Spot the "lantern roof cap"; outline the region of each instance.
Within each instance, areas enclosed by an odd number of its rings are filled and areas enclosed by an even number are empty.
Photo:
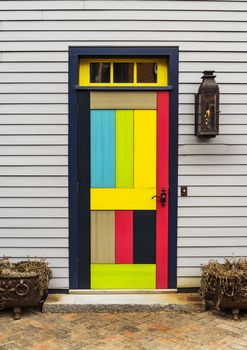
[[[214,78],[217,76],[213,74],[216,72],[213,70],[206,70],[204,71],[203,72],[203,77],[202,75],[201,79],[208,78]]]

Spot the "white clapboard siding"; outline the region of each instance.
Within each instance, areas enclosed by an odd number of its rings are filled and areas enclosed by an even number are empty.
[[[25,198],[21,197],[22,198],[14,197],[0,197],[0,203],[1,211],[0,215],[2,215],[2,209],[5,208],[25,208],[32,210],[33,209],[39,208],[46,209],[46,208],[50,209],[67,208],[68,204],[67,197],[62,198],[50,197],[45,198],[47,197],[42,198],[38,197],[37,198],[29,197]],[[37,192],[35,189],[35,193]]]
[[[20,198],[20,200],[23,200],[24,205],[25,203],[26,198],[33,198],[37,197],[37,200],[41,200],[41,198],[60,198],[59,201],[60,204],[64,204],[63,199],[68,197],[68,189],[66,186],[62,187],[44,187],[45,185],[38,187],[31,187],[29,183],[28,187],[23,186],[21,187],[0,187],[0,197],[4,200],[8,198],[11,200],[11,198],[16,198],[14,199]],[[66,203],[68,204],[68,202],[66,199]]]
[[[179,217],[178,222],[178,226],[181,227],[200,227],[229,226],[246,226],[247,224],[247,216],[227,217],[201,217],[192,216],[188,217]]]
[[[30,114],[37,110],[39,114],[40,113],[50,114],[51,113],[59,114],[62,113],[66,113],[68,108],[66,104],[9,104],[1,105],[0,103],[0,114],[15,114],[19,112],[19,113],[26,114]],[[64,126],[60,126],[61,130],[61,132],[57,134],[66,134],[66,132],[67,128]],[[41,127],[42,130],[42,126],[38,127],[38,126],[34,128],[33,132],[34,134],[37,128],[37,132]],[[52,134],[52,126],[47,127],[50,128]]]
[[[52,278],[49,283],[49,289],[66,289],[66,291],[69,287],[69,279],[67,278]]]
[[[228,227],[222,226],[220,227],[209,227],[211,228],[205,227],[179,227],[178,230],[178,237],[216,237],[220,236],[227,237],[243,237],[247,237],[247,232],[245,227],[235,226],[237,227]]]
[[[67,115],[65,114],[56,115],[56,114],[51,115],[39,114],[33,114],[29,115],[25,114],[24,115],[16,114],[9,115],[3,114],[5,115],[1,115],[0,121],[0,125],[6,124],[9,125],[16,124],[18,125],[23,124],[32,125],[37,124],[42,125],[42,124],[46,125],[48,124],[57,125],[55,124],[62,125],[67,125]]]
[[[35,176],[7,176],[9,177],[2,176],[0,179],[1,179],[0,183],[0,187],[6,187],[10,186],[19,187],[36,187],[34,186],[41,187],[45,186],[49,187],[64,186],[64,187],[68,186],[68,178],[64,176],[59,177],[55,176],[46,176],[41,177]]]
[[[68,287],[67,283],[68,285],[69,272],[68,268],[51,268],[53,275],[53,279],[55,280],[57,279],[61,281],[62,280],[64,284],[66,284],[68,289]]]
[[[39,63],[48,62],[67,62],[68,58],[68,54],[66,49],[64,52],[50,51],[52,52],[33,52],[31,51],[27,52],[15,51],[11,52],[11,51],[2,52],[2,61],[5,62],[41,62]],[[14,23],[12,22],[2,22],[6,24],[8,23],[11,25],[10,23]],[[31,24],[33,22],[27,21]],[[21,21],[22,22],[17,22],[19,23],[23,22]]]
[[[232,155],[242,155],[240,154],[246,155],[247,153],[247,145],[238,145],[216,144],[218,145],[212,144],[207,144],[203,143],[205,144],[195,145],[197,144],[191,145],[180,145],[179,148],[179,152],[181,156],[186,155],[199,155],[197,154],[206,155],[223,155],[227,154]]]
[[[19,239],[25,238],[29,238],[29,240],[32,238],[45,238],[49,239],[56,238],[63,238],[67,239],[67,229],[65,228],[1,228],[0,231],[0,235],[1,239],[4,238],[21,238]]]
[[[189,188],[188,198],[183,197],[179,197],[178,202],[179,207],[187,208],[196,207],[199,209],[199,207],[209,207],[213,208],[218,207],[229,207],[229,210],[232,210],[236,207],[241,207],[247,206],[247,201],[246,194],[247,188],[243,187],[243,192],[242,196],[234,197],[235,193],[234,194],[235,187],[229,188],[223,186],[224,192],[222,195],[219,191],[217,195],[218,187],[214,187],[216,193],[211,194],[210,192],[213,192],[213,188],[209,189],[205,186],[203,189],[197,187],[199,193],[202,197],[193,197],[193,187]],[[227,212],[228,209],[225,208],[224,210]],[[208,212],[208,209],[204,211]],[[236,192],[239,190],[237,188]],[[203,192],[204,189],[204,194]],[[231,195],[232,192],[232,197]]]
[[[38,145],[40,146],[35,145],[29,146],[31,145],[8,145],[6,146],[1,146],[0,149],[0,155],[11,156],[21,156],[25,155],[31,156],[29,155],[42,156],[46,155],[53,156],[53,155],[60,156],[66,156],[68,153],[68,147],[66,146],[59,146],[61,145],[56,146],[52,145]]]
[[[58,155],[54,156],[51,155],[47,156],[38,155],[32,156],[28,155],[22,156],[21,155],[17,156],[9,156],[5,155],[7,156],[0,156],[0,164],[3,165],[9,166],[16,165],[27,165],[29,166],[34,165],[32,166],[39,165],[51,165],[49,166],[55,165],[53,166],[60,165],[67,165],[67,156]]]
[[[209,1],[196,1],[196,3],[192,1],[160,1],[158,0],[150,2],[150,1],[137,0],[118,2],[114,1],[90,0],[85,0],[85,9],[125,9],[132,9],[139,10],[140,8],[148,10],[153,9],[162,10],[160,9],[175,10],[173,9],[182,11],[189,10],[194,10],[207,11],[211,10],[215,11],[220,10],[229,11],[243,10],[247,10],[246,4],[232,1],[215,2]]]
[[[123,20],[126,18],[129,20],[138,20],[141,18],[145,20],[165,20],[172,21],[170,20],[183,21],[203,21],[208,22],[209,17],[211,21],[220,21],[231,22],[234,18],[238,18],[239,21],[246,21],[246,11],[237,12],[231,11],[225,11],[222,15],[222,11],[202,11],[198,10],[192,11],[177,10],[165,11],[158,9],[158,11],[143,11],[140,7],[138,11],[121,11],[117,10],[113,11],[84,11],[50,11],[48,10],[43,12],[43,20],[86,20],[108,19],[113,18],[117,20]],[[3,19],[10,20],[20,19],[18,12],[10,11],[5,11]],[[40,18],[34,18],[39,16],[39,11],[29,11],[30,14],[35,20]],[[23,11],[23,20],[28,13]]]
[[[49,248],[49,249],[58,247],[59,246],[67,248],[68,240],[65,238],[49,238],[45,237],[47,238],[33,238],[31,241],[30,238],[2,238],[1,241],[1,248],[7,248],[13,246],[13,242],[15,242],[18,247],[23,247],[25,250],[26,246],[27,248],[39,246],[41,248]]]
[[[212,165],[208,165],[202,164],[205,166],[197,165],[189,165],[187,166],[183,165],[179,166],[179,174],[182,175],[234,175],[246,175],[247,173],[247,166],[245,165]],[[225,162],[227,162],[226,159]]]
[[[247,247],[246,236],[244,240],[243,237],[214,237],[210,236],[210,241],[208,237],[197,237],[199,238],[193,237],[186,237],[180,238],[178,239],[178,243],[180,247],[204,247],[205,245],[213,247],[227,247],[242,246]]]
[[[156,22],[153,20],[129,20],[127,19],[119,21],[112,19],[109,21],[105,20],[89,21],[57,20],[41,21],[30,21],[26,20],[18,21],[4,21],[2,24],[2,30],[15,31],[22,31],[26,30],[35,31],[67,31],[65,32],[74,31],[88,31],[92,30],[103,31],[116,31],[116,27],[118,31],[162,31],[165,33],[168,32],[180,32],[180,33],[193,31],[203,33],[208,32],[212,32],[211,26],[205,26],[205,22],[196,21],[192,22],[184,22],[180,25],[177,21],[169,21],[169,27],[164,25],[168,21],[164,20],[160,20]],[[241,32],[246,31],[245,22],[233,22],[227,22],[227,26],[229,34]],[[214,28],[214,33],[226,32],[226,24],[224,20],[220,22],[214,22],[213,26]],[[226,36],[223,40],[227,40]]]
[[[75,1],[71,0],[67,1],[59,1],[55,0],[51,1],[27,1],[6,1],[2,0],[0,4],[0,10],[48,10],[46,9],[54,10],[77,9],[77,10],[86,8],[85,7],[85,1],[83,0],[79,0]]]
[[[11,72],[9,73],[16,72],[68,72],[68,65],[65,63],[49,62],[36,63],[38,62],[5,62],[7,63],[2,63],[0,67],[0,72]]]
[[[32,208],[34,207],[20,208],[15,207],[13,208],[3,208],[3,206],[0,210],[0,220],[6,218],[12,217],[25,218],[40,218],[38,217],[45,218],[67,218],[68,216],[68,209],[66,208],[40,208]]]
[[[24,103],[37,104],[67,104],[68,102],[68,98],[67,94],[48,94],[44,93],[40,94],[22,94],[20,93],[15,95],[14,102],[16,104],[26,104]],[[13,94],[8,94],[6,93],[1,95],[1,99],[0,103],[2,104],[6,104],[13,103]]]
[[[59,279],[63,278],[64,279],[69,277],[68,274],[69,276],[68,268],[51,268],[52,270],[53,275],[53,279]]]
[[[189,267],[187,268],[179,268],[177,272],[178,279],[179,278],[183,278],[183,276],[194,277],[192,276],[199,275],[201,271],[200,268],[201,267]]]
[[[54,41],[54,42],[41,41],[41,42],[26,41],[22,42],[2,42],[1,47],[3,51],[11,51],[14,43],[16,50],[21,51],[67,51],[69,46],[98,46],[102,45],[102,41],[104,41],[106,46],[110,41],[112,47],[117,47],[121,41],[124,42],[128,42],[130,46],[136,47],[141,46],[153,46],[154,44],[158,46],[162,45],[171,46],[179,46],[182,51],[187,51],[191,52],[198,51],[206,51],[211,50],[215,52],[225,52],[229,47],[230,44],[233,51],[240,52],[247,52],[247,42],[192,42],[185,42],[177,40],[178,41],[167,41],[159,39],[153,33],[153,37],[150,33],[149,39],[145,38],[146,32],[142,34],[144,38],[141,39],[129,34],[125,36],[120,32],[116,34],[115,40],[111,38],[111,33],[105,33],[100,40],[98,33],[95,34],[95,41],[93,41],[86,36],[84,40],[77,41],[61,42]],[[64,81],[62,75],[60,81]],[[196,79],[191,81],[196,83]],[[51,76],[54,77],[55,73]]]
[[[178,277],[177,280],[177,284],[179,288],[191,288],[192,285],[194,288],[197,287],[199,288],[200,286],[200,277]],[[179,272],[179,267],[178,270]]]
[[[42,11],[19,11],[11,9],[13,10],[11,11],[2,11],[1,14],[1,19],[4,20],[42,20]]]
[[[0,227],[4,228],[7,227],[59,227],[64,228],[68,227],[68,220],[65,218],[59,218],[53,217],[55,218],[43,217],[39,217],[31,218],[33,217],[28,218],[24,217],[24,218],[18,216],[18,212],[16,210],[16,212],[12,218],[4,218],[0,217]]]
[[[21,40],[28,41],[56,41],[60,42],[67,41],[80,41],[83,37],[87,40],[93,40],[106,39],[110,36],[116,40],[118,36],[123,37],[123,35],[127,36],[127,39],[130,39],[130,32],[126,25],[125,31],[117,31],[111,30],[107,31],[103,28],[97,31],[89,31],[91,30],[80,31],[19,31],[21,30],[2,33],[1,38],[2,43],[10,40],[13,41],[17,41]],[[208,41],[215,42],[223,41],[234,42],[232,41],[241,42],[246,42],[246,37],[245,33],[229,33],[226,38],[224,32],[213,33],[211,32],[195,32],[193,35],[193,40],[200,42]],[[141,31],[132,30],[135,34],[135,39],[143,39],[141,35],[145,34],[147,40],[161,40],[172,41],[177,40],[177,32],[170,32],[168,31],[156,34],[158,33],[152,29],[152,22]],[[179,42],[187,41],[191,41],[191,31],[184,31],[179,34]],[[59,65],[55,70],[59,69]],[[65,65],[62,66],[66,69]]]
[[[237,51],[229,51],[229,48],[228,51],[224,52],[215,51],[215,50],[205,52],[205,51],[200,52],[195,50],[193,53],[193,57],[190,52],[189,50],[180,52],[180,61],[183,62],[192,62],[190,63],[196,62],[203,62],[206,64],[209,62],[215,62],[216,64],[221,61],[224,65],[225,62],[243,62],[244,60],[245,54],[243,51],[242,53]],[[236,28],[237,25],[241,23],[244,27],[243,31],[246,31],[246,23],[244,22],[232,22],[233,26]],[[222,21],[222,25],[226,28],[226,24]],[[233,30],[229,28],[229,24],[228,22],[227,27],[231,31]],[[214,23],[214,27],[215,29],[215,25]],[[192,24],[195,25],[195,23]],[[231,87],[234,88],[234,86]]]
[[[46,84],[34,82],[32,83],[25,83],[21,82],[19,83],[9,83],[1,84],[0,87],[0,93],[2,94],[6,93],[17,94],[19,94],[21,90],[22,93],[48,93],[52,94],[54,93],[67,94],[68,92],[68,87],[66,83],[57,83],[51,84],[53,83]]]
[[[21,135],[16,134],[14,135],[2,134],[0,138],[0,145],[53,145],[66,145],[68,144],[67,135],[56,135],[58,134],[42,135],[32,134],[26,135],[28,134]]]
[[[15,72],[17,73],[11,72],[13,73],[0,72],[0,78],[2,83],[11,83],[9,82],[16,83],[23,83],[21,82],[30,83],[34,83],[38,82],[47,83],[49,82],[54,83],[66,83],[68,80],[68,74],[64,72],[55,72],[49,73],[45,72],[39,73],[41,72]]]
[[[247,247],[245,246],[240,246],[242,247],[237,246],[225,247],[217,247],[219,246],[212,247],[206,246],[208,247],[194,246],[192,247],[179,247],[178,249],[178,253],[180,257],[207,257],[212,258],[217,257],[215,258],[222,257],[232,257],[233,255],[237,257],[238,256],[245,256]]]
[[[179,46],[179,124],[179,186],[188,185],[188,197],[181,197],[178,187],[178,288],[200,286],[200,265],[212,258],[218,258],[221,262],[225,256],[247,256],[247,250],[247,104],[247,25],[247,1],[194,1],[190,0],[162,1],[128,0],[124,1],[88,0],[37,1],[33,0],[1,0],[0,5],[1,41],[0,69],[0,255],[12,256],[15,261],[28,257],[46,257],[53,270],[54,277],[50,283],[50,288],[69,289],[68,266],[68,122],[68,46]],[[211,139],[194,137],[194,93],[198,90],[203,70],[215,70],[221,93],[220,135]]]
[[[178,209],[179,216],[182,217],[220,217],[218,218],[226,216],[238,217],[245,217],[247,214],[247,199],[244,204],[245,204],[245,206],[239,207],[214,207],[216,206],[208,207],[183,207]]]
[[[30,166],[15,164],[19,162],[17,160],[15,163],[10,166],[0,166],[0,176],[4,176],[8,175],[11,176],[28,176],[32,175],[41,176],[64,176],[68,175],[68,171],[67,166],[56,166],[58,167],[44,165],[40,166]]]
[[[198,10],[198,7],[201,11],[218,10],[230,11],[243,10],[247,10],[247,7],[245,3],[237,2],[233,5],[234,1],[226,1],[222,3],[219,2],[215,4],[212,2],[197,1],[198,4],[195,4],[191,1],[162,1],[158,0],[150,2],[145,0],[143,1],[139,0],[118,2],[119,1],[85,0],[79,0],[75,1],[71,0],[67,1],[45,1],[41,1],[37,2],[33,1],[22,1],[2,1],[0,9],[3,10],[49,10],[64,10],[68,9],[73,10],[87,9],[85,10],[106,9],[138,10],[141,8],[147,10],[153,9],[158,10],[162,9],[171,10]]]
[[[180,156],[180,164],[183,165],[195,165],[193,164],[200,165],[224,165],[229,164],[229,166],[233,164],[237,164],[242,165],[247,164],[247,155],[227,155],[229,154],[221,155],[216,155],[210,154],[212,155],[184,155]]]

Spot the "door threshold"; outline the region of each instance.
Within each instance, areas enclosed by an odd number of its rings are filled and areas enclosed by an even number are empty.
[[[163,294],[176,293],[178,289],[130,289],[126,289],[106,290],[82,289],[70,289],[69,294],[91,295],[95,295],[114,294]]]

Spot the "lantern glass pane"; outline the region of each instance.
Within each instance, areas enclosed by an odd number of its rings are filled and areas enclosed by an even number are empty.
[[[216,119],[217,121],[216,114],[216,94],[208,93],[203,93],[202,99],[203,103],[202,102],[201,117],[201,130],[204,132],[208,132],[215,131],[217,130]]]

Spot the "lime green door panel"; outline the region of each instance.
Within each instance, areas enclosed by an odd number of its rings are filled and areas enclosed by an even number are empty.
[[[94,289],[156,289],[156,264],[91,264],[91,288]]]

